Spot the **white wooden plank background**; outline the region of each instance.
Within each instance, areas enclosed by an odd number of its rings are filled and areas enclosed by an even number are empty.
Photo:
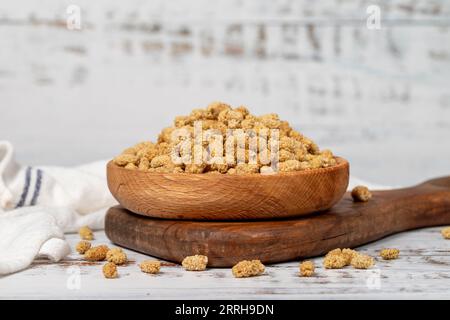
[[[126,146],[143,139],[154,139],[161,127],[169,124],[175,115],[188,113],[191,109],[218,100],[247,105],[257,114],[275,111],[326,147],[330,147],[351,161],[353,174],[384,185],[410,185],[429,177],[449,174],[450,138],[450,0],[376,0],[336,0],[330,1],[284,0],[156,1],[84,0],[70,1],[48,0],[44,1],[16,0],[0,3],[0,138],[15,142],[20,161],[32,164],[73,164],[112,156]],[[381,30],[366,29],[367,7],[375,3],[381,7]],[[70,3],[81,7],[81,30],[68,30],[66,9]]]
[[[131,263],[119,269],[120,279],[104,279],[101,272],[102,263],[85,263],[76,252],[60,263],[52,264],[44,260],[36,261],[31,268],[25,271],[0,278],[0,299],[14,299],[18,298],[35,299],[219,299],[450,299],[450,241],[442,239],[439,228],[427,228],[392,236],[357,249],[375,257],[382,247],[396,247],[402,251],[399,260],[385,261],[377,258],[375,267],[368,270],[357,270],[350,267],[338,270],[325,270],[322,266],[322,257],[315,258],[317,275],[311,278],[301,278],[297,276],[299,262],[285,263],[268,266],[265,274],[259,277],[244,279],[237,279],[232,276],[230,269],[209,269],[203,272],[186,272],[178,265],[168,263],[163,266],[160,274],[155,276],[142,273],[136,265],[141,261],[150,257],[127,250]],[[109,243],[102,232],[97,232],[95,244]],[[73,285],[73,275],[79,271],[81,285],[78,290]],[[73,247],[78,240],[78,235],[68,235],[68,239]],[[379,287],[373,280],[379,278]],[[367,281],[373,285],[368,286]]]

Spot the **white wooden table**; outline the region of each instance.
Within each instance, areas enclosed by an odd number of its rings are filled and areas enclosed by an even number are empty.
[[[170,263],[164,264],[159,275],[149,275],[141,272],[137,264],[147,256],[127,250],[130,261],[129,265],[119,268],[120,279],[104,279],[101,270],[102,263],[87,263],[75,252],[59,263],[50,263],[45,260],[38,260],[27,270],[0,278],[0,299],[16,299],[20,298],[33,299],[370,299],[407,299],[411,298],[430,299],[450,299],[450,241],[442,239],[439,228],[428,228],[395,235],[358,249],[375,256],[380,248],[387,247],[395,247],[401,249],[401,256],[399,260],[385,261],[377,258],[376,265],[372,270],[356,270],[350,267],[339,270],[326,270],[322,268],[322,257],[315,258],[317,275],[309,279],[297,277],[298,262],[286,263],[268,266],[264,275],[255,278],[237,279],[232,276],[230,269],[209,269],[203,272],[186,272],[180,266]],[[95,244],[111,244],[102,232],[96,232]],[[73,234],[66,236],[73,247],[78,240],[78,235]]]

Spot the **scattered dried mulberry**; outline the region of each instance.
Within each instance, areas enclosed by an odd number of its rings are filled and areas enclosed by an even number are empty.
[[[315,266],[313,262],[311,261],[305,261],[301,263],[299,267],[300,272],[300,276],[305,277],[310,277],[314,274],[315,270]]]
[[[442,236],[446,239],[450,239],[450,227],[447,227],[441,230],[441,232]]]
[[[102,269],[104,277],[110,279],[119,277],[118,276],[117,268],[115,264],[111,262],[109,262],[105,264]]]
[[[84,256],[85,260],[90,261],[102,261],[106,259],[106,256],[109,249],[106,245],[100,245],[91,248],[87,250],[84,254]]]
[[[107,261],[112,262],[117,265],[121,265],[126,263],[127,261],[127,256],[123,251],[121,248],[113,248],[109,250],[108,249],[106,256]]]
[[[189,256],[183,259],[182,264],[183,268],[188,271],[202,271],[206,269],[208,261],[208,257],[203,255],[195,255],[193,256]]]
[[[397,259],[401,250],[394,248],[385,248],[387,249],[383,249],[380,251],[380,255],[384,260],[388,260]]]
[[[152,274],[156,274],[160,272],[160,269],[161,265],[160,261],[146,260],[139,264],[139,266],[142,272]]]
[[[359,269],[367,269],[373,266],[374,264],[374,259],[368,255],[358,253],[358,254],[353,257],[351,261],[351,264],[354,268]]]
[[[351,263],[351,261],[358,253],[354,250],[346,248],[345,248],[343,249],[342,250],[342,254],[346,260],[346,265],[350,265]]]
[[[91,243],[87,241],[79,241],[76,246],[76,250],[79,254],[83,254],[88,250],[90,249],[91,245]]]
[[[325,256],[325,257],[323,261],[323,266],[327,269],[339,269],[344,267],[347,265],[347,261],[343,254],[332,254]]]
[[[81,239],[86,240],[93,240],[94,238],[94,236],[92,231],[88,226],[84,226],[80,228],[78,232],[80,236]]]
[[[356,251],[348,248],[340,249],[339,247],[328,252],[326,256],[325,255],[324,264],[325,268],[332,269],[342,268],[351,264],[351,260],[358,254]]]
[[[366,202],[370,200],[372,196],[372,195],[369,190],[366,186],[357,186],[352,190],[351,195],[352,197],[355,202]]]
[[[249,277],[261,275],[265,271],[265,267],[261,262],[260,260],[245,260],[236,264],[232,269],[232,273],[236,278]]]

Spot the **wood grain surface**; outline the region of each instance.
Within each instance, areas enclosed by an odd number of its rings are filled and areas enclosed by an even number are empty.
[[[120,207],[112,207],[106,215],[105,232],[111,241],[129,248],[171,261],[179,262],[186,256],[194,254],[204,254],[209,256],[209,266],[228,267],[243,259],[260,259],[265,263],[275,263],[319,255],[338,247],[355,247],[401,231],[430,226],[450,224],[450,176],[429,181],[415,187],[386,191],[375,191],[372,200],[366,203],[353,203],[348,193],[333,209],[323,213],[300,218],[269,221],[239,221],[217,222],[153,219],[133,214]]]
[[[228,220],[280,218],[303,215],[328,209],[339,201],[347,188],[349,179],[349,164],[345,159],[337,158],[338,164],[332,167],[319,169],[281,173],[270,175],[253,174],[235,175],[181,174],[164,174],[125,169],[110,162],[107,167],[107,174],[108,186],[112,194],[123,207],[133,212],[152,217],[173,219],[214,220]]]

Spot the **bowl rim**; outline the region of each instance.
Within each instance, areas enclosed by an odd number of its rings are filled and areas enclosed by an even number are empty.
[[[135,169],[127,169],[123,167],[116,165],[111,159],[107,164],[107,172],[111,168],[114,170],[133,172],[138,175],[155,176],[153,177],[161,176],[173,178],[183,178],[194,177],[198,178],[201,177],[205,179],[216,179],[220,177],[221,179],[225,178],[226,179],[232,178],[237,179],[245,177],[246,179],[251,178],[273,177],[288,176],[305,176],[313,174],[330,172],[339,170],[349,167],[349,162],[344,158],[337,156],[335,156],[337,163],[336,165],[324,168],[309,169],[300,171],[280,172],[272,174],[251,173],[237,174],[216,174],[194,173],[185,174],[179,173],[162,173],[143,171]]]

